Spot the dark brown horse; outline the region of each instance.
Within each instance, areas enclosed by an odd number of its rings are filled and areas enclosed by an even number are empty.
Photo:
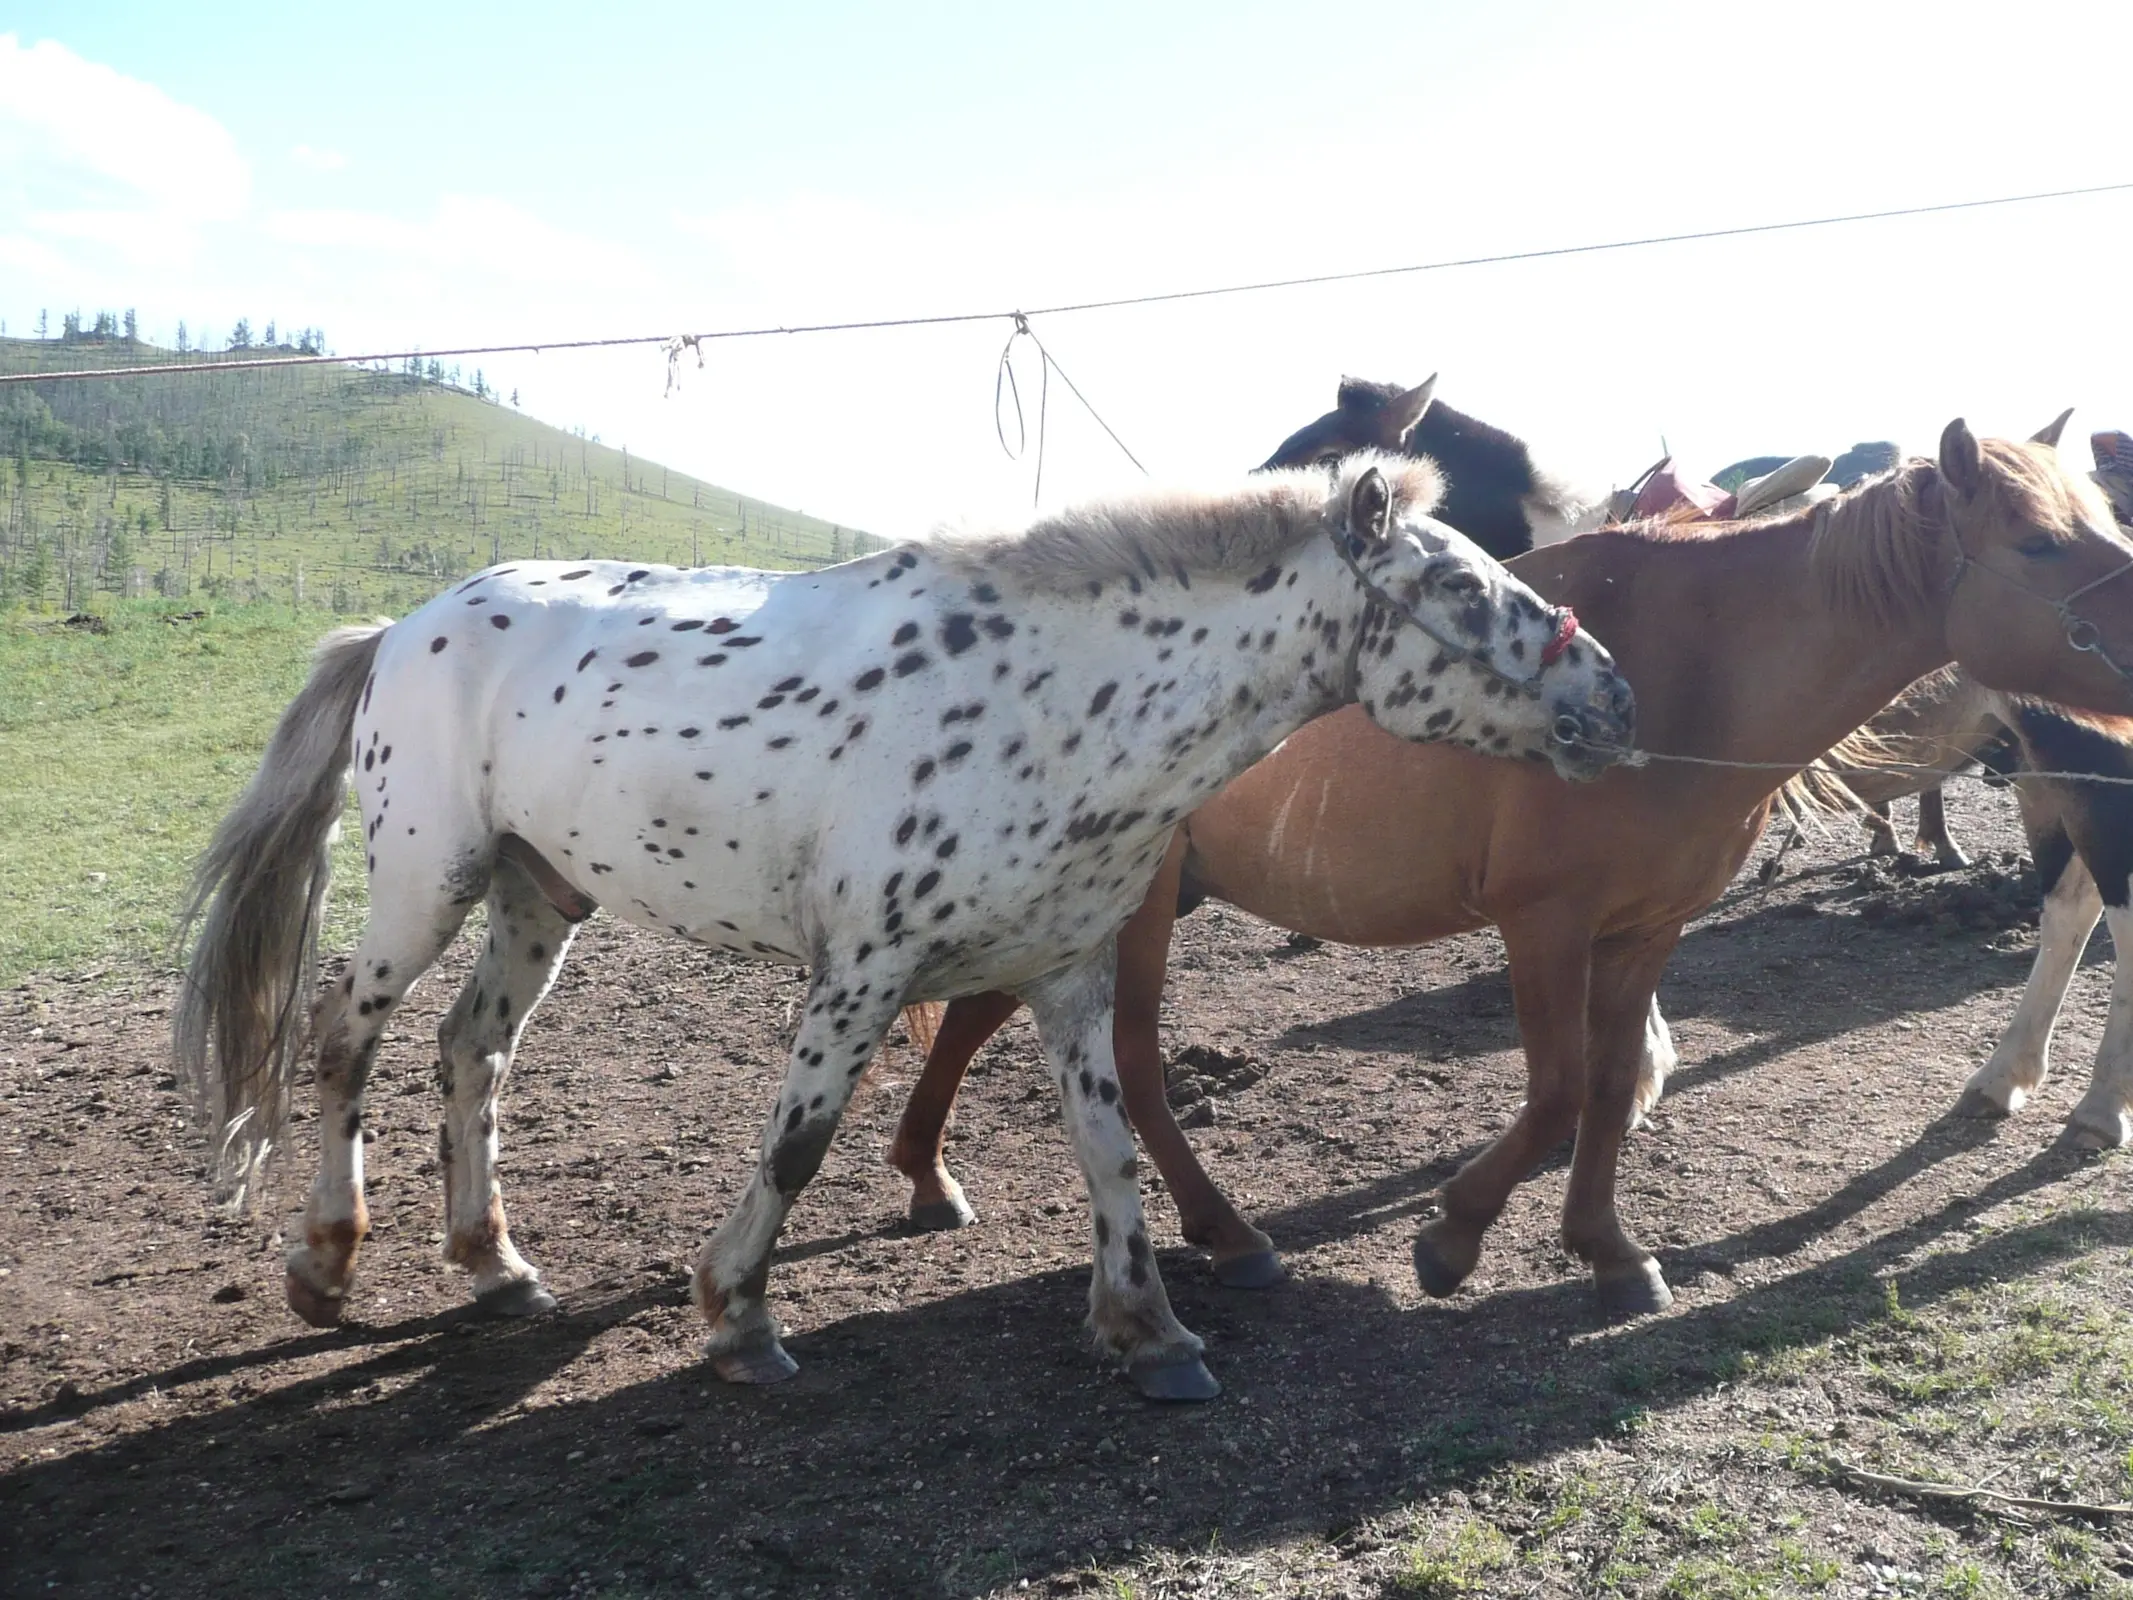
[[[1407,945],[1495,923],[1505,938],[1529,1074],[1528,1098],[1510,1129],[1446,1185],[1443,1214],[1416,1241],[1417,1273],[1430,1293],[1450,1294],[1467,1275],[1512,1186],[1574,1128],[1578,1136],[1564,1212],[1565,1242],[1592,1265],[1603,1304],[1620,1313],[1654,1309],[1670,1299],[1656,1262],[1619,1224],[1614,1203],[1616,1161],[1645,1054],[1645,1025],[1658,979],[1686,921],[1719,895],[1760,835],[1779,785],[1884,707],[1905,685],[1955,659],[1987,685],[2109,714],[2133,714],[2133,579],[2133,554],[2091,486],[2067,474],[2050,446],[1977,440],[1960,421],[1945,430],[1939,453],[1812,512],[1751,525],[1609,531],[1531,552],[1514,569],[1548,600],[1570,604],[1612,643],[1638,692],[1644,748],[1717,765],[1650,764],[1577,789],[1530,769],[1385,739],[1347,712],[1311,724],[1186,820],[1119,946],[1118,1065],[1129,1111],[1177,1199],[1187,1238],[1232,1259],[1266,1248],[1199,1168],[1164,1104],[1155,1015],[1179,892],[1213,895],[1289,929],[1359,945]],[[917,1183],[916,1205],[957,1208],[960,1197],[939,1159],[941,1130],[968,1057],[1015,1005],[992,995],[952,1005],[891,1156]]]
[[[1434,460],[1447,482],[1446,496],[1435,514],[1501,560],[1597,525],[1603,507],[1585,504],[1566,482],[1538,466],[1525,441],[1501,428],[1433,400],[1435,377],[1413,388],[1346,377],[1338,385],[1335,409],[1288,436],[1263,465],[1261,470],[1331,463],[1364,449],[1407,454]]]

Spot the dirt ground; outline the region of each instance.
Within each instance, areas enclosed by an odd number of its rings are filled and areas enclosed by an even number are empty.
[[[1520,1190],[1467,1290],[1440,1304],[1417,1291],[1408,1250],[1438,1184],[1508,1118],[1522,1093],[1507,981],[1493,934],[1403,952],[1308,948],[1220,907],[1182,925],[1166,1042],[1194,1049],[1173,1080],[1211,1168],[1284,1249],[1291,1280],[1257,1295],[1216,1288],[1150,1184],[1164,1278],[1227,1392],[1202,1408],[1147,1406],[1091,1356],[1082,1327],[1089,1242],[1082,1192],[1025,1022],[979,1062],[950,1151],[981,1218],[963,1233],[911,1237],[884,1149],[916,1062],[896,1047],[790,1222],[771,1282],[801,1376],[766,1392],[726,1389],[704,1370],[685,1268],[749,1171],[801,980],[595,920],[529,1033],[506,1104],[504,1177],[518,1241],[563,1299],[561,1315],[516,1326],[477,1321],[440,1257],[432,1040],[464,964],[419,988],[384,1051],[372,1100],[371,1237],[347,1327],[309,1331],[281,1303],[278,1227],[310,1175],[303,1139],[263,1222],[217,1222],[163,1051],[168,975],[40,980],[0,996],[0,1593],[180,1596],[375,1590],[397,1594],[1578,1593],[1909,1593],[1976,1572],[1971,1592],[2093,1593],[2133,1568],[2107,1528],[2072,1534],[1848,1490],[1827,1459],[1898,1459],[1906,1439],[1919,1321],[1988,1339],[1983,1289],[2122,1306],[2129,1252],[2126,1163],[2054,1144],[2100,1031],[2111,966],[2100,934],[2067,1005],[2055,1076],[2030,1113],[1995,1125],[1945,1115],[2006,1021],[2033,948],[2034,896],[2006,798],[1967,786],[1951,809],[1980,866],[1932,878],[1866,870],[1848,825],[1792,854],[1770,888],[1748,875],[1687,938],[1661,990],[1684,1061],[1652,1123],[1624,1152],[1624,1215],[1661,1256],[1679,1298],[1671,1312],[1609,1327],[1556,1239],[1560,1159]],[[2016,1492],[2124,1499],[2122,1432],[2087,1421],[2052,1446],[2061,1477],[2039,1479],[2018,1385],[1987,1394],[2003,1418],[1948,1434],[1940,1467]],[[1601,1538],[1600,1501],[1632,1495],[1645,1511]],[[2094,1396],[2124,1396],[2123,1370],[2094,1374]]]

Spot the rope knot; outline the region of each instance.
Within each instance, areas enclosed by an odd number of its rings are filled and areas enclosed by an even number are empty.
[[[667,365],[667,376],[664,396],[669,397],[679,386],[679,363],[684,350],[694,350],[696,357],[697,370],[703,370],[705,365],[702,348],[702,336],[698,334],[683,334],[669,339],[664,346]]]

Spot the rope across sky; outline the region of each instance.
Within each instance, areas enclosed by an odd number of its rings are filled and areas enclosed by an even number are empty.
[[[641,346],[696,346],[709,341],[1007,321],[1026,325],[1027,319],[1368,280],[1441,271],[1924,216],[2133,191],[2133,180],[2082,187],[1494,254],[1037,307],[851,321],[739,328],[680,334],[664,333],[589,339],[556,339],[438,349],[407,349],[346,355],[293,355],[0,375],[0,385],[322,365],[351,364]]]

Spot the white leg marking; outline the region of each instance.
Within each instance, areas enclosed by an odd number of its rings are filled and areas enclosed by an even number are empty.
[[[2133,910],[2112,907],[2104,912],[2113,943],[2114,975],[2106,1025],[2096,1058],[2091,1083],[2069,1118],[2069,1126],[2077,1142],[2092,1148],[2118,1148],[2133,1140],[2133,1054],[2133,963],[2127,962],[2128,940],[2133,937]]]
[[[2009,1026],[1988,1060],[1966,1084],[1965,1100],[1981,1100],[1990,1107],[2009,1114],[2019,1111],[2047,1076],[2050,1039],[2064,994],[2102,909],[2101,897],[2085,865],[2075,856],[2044,900],[2040,921],[2038,949],[2027,984]]]

